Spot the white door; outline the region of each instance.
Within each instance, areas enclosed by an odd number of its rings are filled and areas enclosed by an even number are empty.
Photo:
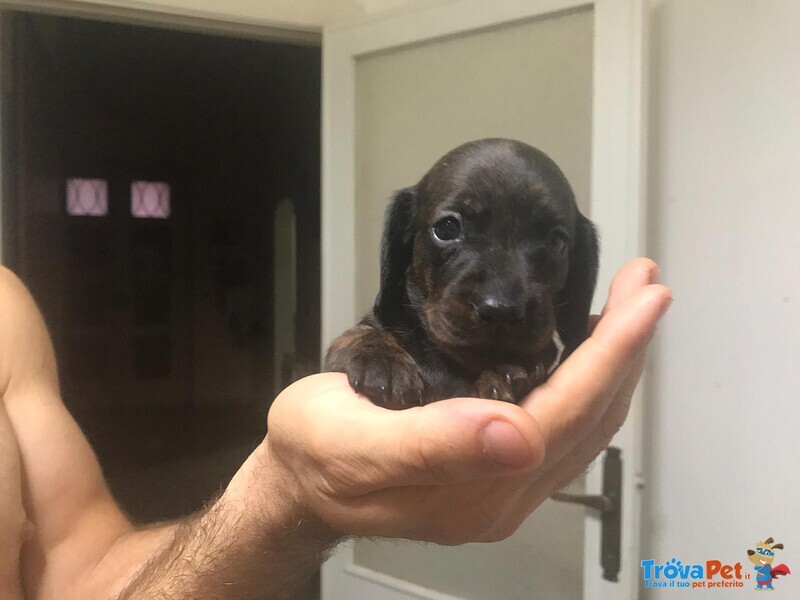
[[[323,342],[325,346],[371,306],[378,284],[378,246],[385,202],[393,190],[415,183],[429,166],[446,151],[470,139],[494,136],[518,138],[544,150],[559,163],[572,183],[584,211],[598,224],[603,242],[598,302],[603,300],[612,273],[643,249],[641,186],[642,0],[599,0],[593,3],[571,0],[457,0],[325,30],[323,41]],[[613,441],[622,456],[620,567],[613,582],[606,579],[601,562],[601,520],[594,510],[547,500],[513,536],[500,543],[447,548],[430,544],[360,540],[345,543],[323,568],[322,591],[324,600],[396,600],[414,598],[479,600],[635,598],[638,590],[641,415],[635,407],[626,426]],[[567,490],[572,493],[601,494],[604,468],[597,466]]]

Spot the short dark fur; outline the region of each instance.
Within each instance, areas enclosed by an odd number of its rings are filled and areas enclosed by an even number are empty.
[[[387,209],[382,250],[380,290],[373,309],[363,320],[332,343],[325,358],[325,370],[347,373],[352,387],[378,404],[391,408],[403,408],[449,397],[468,395],[516,402],[547,377],[546,371],[557,355],[552,338],[556,328],[566,348],[562,360],[585,339],[598,262],[598,242],[593,224],[579,212],[572,189],[558,166],[545,153],[515,140],[485,139],[462,145],[441,158],[417,185],[398,191]],[[450,234],[458,232],[458,238],[441,240],[435,232]]]

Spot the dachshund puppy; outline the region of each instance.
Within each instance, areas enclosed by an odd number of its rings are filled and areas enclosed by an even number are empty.
[[[382,248],[380,289],[372,311],[330,345],[325,361],[325,370],[346,373],[353,388],[381,406],[398,409],[456,396],[470,396],[516,402],[545,380],[554,367],[584,340],[598,266],[598,242],[593,224],[579,212],[571,187],[558,166],[543,152],[516,140],[485,139],[461,145],[441,158],[417,185],[398,191],[387,209]]]

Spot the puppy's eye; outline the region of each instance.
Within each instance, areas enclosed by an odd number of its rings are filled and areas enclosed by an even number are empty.
[[[462,228],[461,221],[457,215],[449,215],[442,218],[434,224],[432,229],[434,237],[443,242],[452,241],[456,240],[462,236]]]
[[[547,244],[549,251],[555,255],[560,255],[564,253],[568,246],[568,240],[566,232],[561,229],[554,229],[548,236]]]

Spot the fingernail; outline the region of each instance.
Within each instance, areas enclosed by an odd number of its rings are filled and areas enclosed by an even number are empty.
[[[531,446],[517,429],[507,421],[499,420],[493,420],[485,427],[482,433],[482,440],[483,450],[489,459],[498,464],[504,466],[519,467],[530,463],[533,458],[533,452]]]
[[[669,297],[668,299],[663,302],[659,310],[659,314],[658,317],[659,319],[663,317],[666,313],[670,307],[673,301],[673,297]]]
[[[650,284],[657,283],[659,279],[660,275],[659,267],[654,262],[650,268],[648,274],[648,281]]]

